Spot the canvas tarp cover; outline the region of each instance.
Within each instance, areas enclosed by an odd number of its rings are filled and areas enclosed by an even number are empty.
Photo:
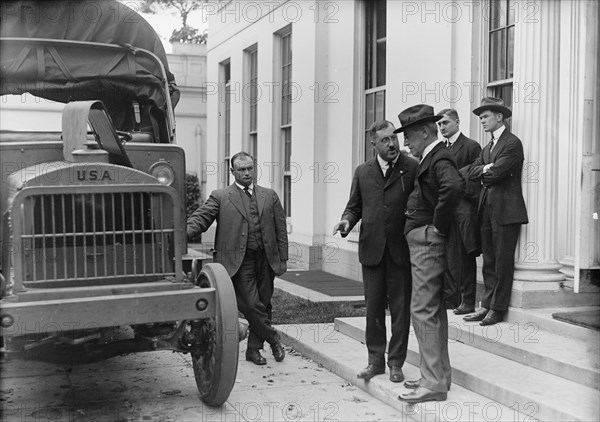
[[[77,100],[103,100],[117,128],[121,130],[131,130],[133,116],[131,100],[137,100],[157,119],[163,118],[167,107],[162,76],[158,64],[148,55],[133,49],[140,48],[153,52],[161,61],[166,70],[174,106],[179,95],[173,76],[169,71],[165,52],[157,33],[142,17],[126,6],[115,1],[8,1],[1,4],[1,14],[0,37],[27,37],[31,42],[2,42],[0,53],[0,94],[20,94],[26,92],[55,101],[66,102]],[[122,47],[111,49],[105,49],[88,45],[68,46],[40,42],[35,39],[69,40],[112,44]]]

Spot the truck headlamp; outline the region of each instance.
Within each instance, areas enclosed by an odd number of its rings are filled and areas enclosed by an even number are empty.
[[[175,176],[174,171],[172,167],[168,162],[161,158],[159,161],[153,164],[150,168],[150,174],[158,180],[161,184],[169,186],[173,183]]]

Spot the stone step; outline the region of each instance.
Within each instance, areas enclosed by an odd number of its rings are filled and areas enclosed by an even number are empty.
[[[600,332],[593,330],[588,330],[586,341],[569,337],[540,329],[536,322],[503,322],[493,326],[483,327],[475,322],[465,322],[461,317],[448,312],[449,330],[449,341],[462,343],[564,378],[592,388],[599,389],[600,382]],[[363,325],[347,324],[344,318],[336,319],[336,329],[364,343],[364,336]],[[388,317],[386,325],[389,339],[391,325]]]
[[[563,307],[530,309],[516,308],[510,307],[505,317],[505,321],[513,323],[518,323],[524,326],[529,323],[533,323],[542,330],[565,336],[587,342],[590,336],[598,335],[599,331],[595,330],[554,319],[551,314],[558,312],[573,311],[584,311],[596,309],[599,307],[588,307],[573,307],[567,308]]]
[[[368,382],[356,378],[357,374],[366,366],[367,352],[364,344],[334,329],[334,324],[294,324],[275,326],[281,335],[282,342],[304,356],[313,360],[379,400],[402,412],[405,417],[402,421],[470,421],[533,421],[538,420],[534,409],[528,403],[515,403],[512,408],[474,392],[453,383],[447,400],[442,402],[430,402],[413,405],[398,400],[399,394],[409,391],[400,383],[393,383],[388,379],[389,373],[377,376]],[[407,362],[402,369],[407,379],[417,379],[419,375],[419,368]]]
[[[503,322],[492,326],[482,327],[476,322],[465,322],[461,317],[448,312],[449,341],[462,343],[564,378],[592,388],[599,388],[600,382],[600,332],[591,330],[586,341],[577,339],[541,329],[537,322]]]
[[[591,421],[600,420],[600,391],[596,389],[514,361],[457,341],[450,341],[449,348],[453,382],[507,406],[514,407],[526,414],[541,420],[564,421]],[[365,318],[340,318],[335,321],[336,330],[358,341],[364,342]],[[418,344],[412,331],[409,338],[407,362],[415,365],[419,364]],[[562,349],[571,350],[569,344],[562,344],[555,353]],[[499,327],[508,327],[508,323],[501,323]]]

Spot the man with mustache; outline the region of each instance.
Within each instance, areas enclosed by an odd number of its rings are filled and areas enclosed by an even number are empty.
[[[378,154],[355,169],[349,200],[340,220],[334,227],[333,234],[339,231],[344,238],[361,219],[359,239],[359,260],[362,265],[362,270],[367,314],[366,319],[366,343],[368,351],[368,366],[356,376],[367,381],[376,375],[385,373],[386,328],[385,324],[387,302],[391,316],[392,335],[389,343],[387,364],[390,369],[390,381],[401,383],[404,379],[402,368],[406,357],[410,322],[411,275],[408,247],[403,232],[405,221],[404,212],[409,194],[413,189],[417,166],[416,161],[400,152],[394,125],[385,119],[373,123],[368,131],[371,143]]]

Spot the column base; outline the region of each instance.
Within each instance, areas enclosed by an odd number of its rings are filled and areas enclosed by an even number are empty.
[[[567,286],[562,282],[534,282],[514,280],[511,295],[510,306],[516,308],[523,308],[527,309],[540,308],[560,308],[590,306],[599,306],[600,295],[597,293],[574,293],[573,289]]]
[[[572,281],[574,280],[575,276],[575,261],[574,257],[566,257],[558,261],[562,265],[562,267],[559,271],[564,274],[567,280]]]
[[[515,263],[514,280],[517,280],[531,282],[560,282],[565,280],[565,275],[560,272],[562,265],[557,262],[548,262],[546,263],[527,264],[519,263]]]
[[[563,267],[559,264],[546,264],[526,265],[516,263],[514,277],[511,295],[510,307],[524,309],[553,308],[561,308],[587,306],[596,306],[600,304],[600,295],[596,292],[574,293],[572,285],[565,278],[564,274],[557,272]],[[478,276],[477,299],[479,302],[484,290],[481,269],[481,257],[478,257]],[[532,267],[537,268],[536,272]]]

